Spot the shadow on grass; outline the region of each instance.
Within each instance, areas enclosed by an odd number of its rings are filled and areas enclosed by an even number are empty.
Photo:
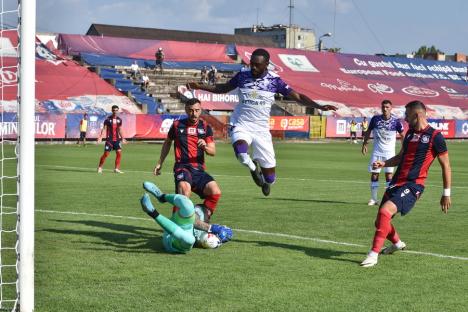
[[[44,232],[75,236],[78,242],[85,245],[97,245],[104,248],[100,248],[85,247],[84,249],[95,250],[109,249],[118,252],[152,253],[157,252],[165,253],[162,242],[162,229],[158,228],[158,224],[154,224],[154,229],[150,226],[144,227],[96,221],[94,220],[82,220],[78,221],[60,220],[56,219],[52,221],[69,224],[76,229],[63,229],[51,228],[40,230]],[[85,241],[81,238],[85,236],[99,240],[97,241]],[[87,229],[84,227],[92,227],[93,229]]]
[[[67,172],[75,172],[88,173],[92,173],[98,175],[97,171],[97,167],[96,169],[88,168],[79,168],[67,167],[63,166],[65,167],[43,167],[40,169],[48,171]]]
[[[329,200],[309,199],[289,198],[266,197],[259,197],[259,199],[268,200],[282,201],[295,202],[308,202],[315,203],[336,204],[346,204],[350,205],[363,204],[362,202],[353,202],[345,201]]]
[[[360,255],[365,256],[365,254],[361,252],[355,252],[341,251],[328,249],[307,247],[303,246],[275,242],[263,241],[257,241],[237,240],[236,238],[235,242],[245,243],[256,244],[261,247],[271,247],[289,249],[291,250],[303,252],[307,255],[313,257],[332,260],[348,262],[360,264],[360,261],[350,259],[346,258],[346,255]]]

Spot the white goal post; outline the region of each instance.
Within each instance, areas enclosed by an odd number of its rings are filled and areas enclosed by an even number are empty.
[[[0,174],[1,178],[0,183],[1,194],[0,199],[0,311],[25,312],[34,312],[34,206],[35,188],[34,184],[35,134],[35,77],[36,23],[36,0],[1,0],[0,17],[0,125]]]

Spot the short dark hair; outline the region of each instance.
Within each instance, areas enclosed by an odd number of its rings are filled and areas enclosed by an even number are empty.
[[[120,108],[116,105],[114,105],[110,108],[113,109],[111,110],[118,109]]]
[[[191,106],[196,104],[199,103],[201,104],[201,101],[199,99],[195,98],[190,98],[192,99],[188,99],[185,103],[185,106]]]
[[[415,100],[416,101],[412,101],[405,105],[405,108],[408,109],[414,109],[419,108],[424,110],[425,111],[426,111],[426,107],[425,106],[421,101]]]
[[[388,104],[393,105],[391,101],[386,99],[382,101],[381,104],[382,105]]]
[[[269,62],[270,58],[270,55],[267,50],[263,49],[264,48],[260,48],[253,51],[252,56],[263,56],[266,62]]]

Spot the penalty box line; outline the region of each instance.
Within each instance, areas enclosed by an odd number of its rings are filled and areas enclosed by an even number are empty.
[[[369,185],[369,181],[355,180],[343,180],[325,179],[303,178],[279,177],[277,177],[277,180],[285,180],[308,181],[324,182],[337,183],[343,183],[364,184]],[[36,165],[36,167],[47,167],[54,168],[73,169],[77,169],[82,170],[85,172],[91,171],[96,172],[97,168],[81,167],[68,166],[52,165]],[[214,177],[233,178],[247,178],[251,179],[250,175],[241,176],[233,175],[222,175],[210,174]],[[131,170],[127,170],[121,169],[126,173],[138,173],[151,174],[152,176],[152,171]],[[451,188],[458,189],[468,189],[468,186],[453,186],[452,184]],[[114,171],[110,169],[103,169],[104,173],[112,173]],[[436,187],[440,187],[443,185],[429,184],[425,184],[427,186]],[[162,175],[173,175],[173,173],[167,172],[163,172]]]
[[[234,231],[251,234],[255,234],[265,236],[280,237],[290,239],[295,239],[307,241],[312,241],[317,243],[330,244],[355,247],[365,248],[365,245],[352,243],[335,241],[309,237],[279,233],[258,231],[254,230],[237,229],[233,229]],[[36,212],[56,214],[78,215],[98,217],[113,218],[133,220],[144,221],[151,221],[147,218],[102,214],[88,213],[82,212],[60,211],[37,209],[36,208]],[[402,253],[429,256],[440,258],[453,259],[457,260],[468,261],[468,257],[454,256],[428,252],[419,251],[403,250]]]

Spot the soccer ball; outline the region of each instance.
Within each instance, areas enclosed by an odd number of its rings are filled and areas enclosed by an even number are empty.
[[[199,243],[201,247],[208,249],[213,249],[218,248],[222,244],[220,240],[215,234],[205,232],[200,235]]]

